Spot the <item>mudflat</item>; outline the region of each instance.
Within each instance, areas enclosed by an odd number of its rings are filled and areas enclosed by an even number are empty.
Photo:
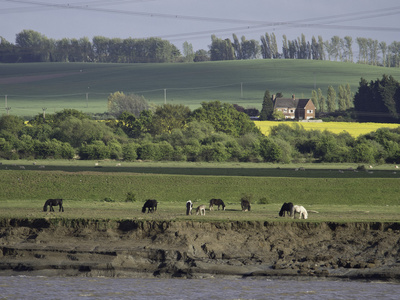
[[[232,221],[222,222],[139,220],[130,219],[118,220],[102,220],[78,219],[64,220],[47,218],[25,219],[10,219],[2,218],[0,222],[0,275],[93,276],[126,277],[201,278],[213,276],[296,276],[396,281],[400,281],[400,222],[350,222],[344,223],[328,222]]]

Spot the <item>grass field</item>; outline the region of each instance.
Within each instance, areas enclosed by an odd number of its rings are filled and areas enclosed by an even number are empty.
[[[345,122],[307,122],[295,123],[287,122],[283,124],[294,126],[300,126],[307,130],[318,130],[322,131],[327,130],[336,134],[339,134],[345,132],[349,133],[351,136],[356,137],[370,133],[375,131],[380,128],[390,128],[388,129],[398,128],[400,125],[398,124],[384,123],[367,123]],[[272,127],[277,126],[284,122],[276,121],[256,121],[255,123],[260,129],[263,134],[269,135]]]
[[[7,106],[11,107],[10,114],[22,116],[33,116],[40,113],[46,108],[46,113],[52,113],[67,108],[72,108],[88,113],[101,113],[106,112],[107,96],[115,91],[132,92],[143,95],[151,104],[164,104],[164,90],[166,94],[166,102],[174,104],[184,104],[194,109],[200,106],[201,102],[217,100],[261,109],[262,101],[265,90],[269,89],[271,93],[282,92],[286,97],[294,94],[298,97],[310,97],[312,88],[320,88],[325,94],[329,84],[336,88],[341,84],[350,84],[353,94],[357,91],[360,79],[375,80],[384,74],[393,75],[396,80],[400,80],[400,69],[324,61],[288,60],[248,60],[244,61],[236,61],[170,64],[105,64],[69,63],[0,64],[0,101],[4,101],[7,94]]]
[[[180,220],[191,219],[207,221],[227,221],[231,220],[256,221],[290,221],[276,216],[283,202],[291,202],[305,206],[310,212],[310,221],[397,221],[400,210],[399,196],[400,192],[400,174],[394,174],[393,166],[375,166],[373,173],[346,170],[342,174],[337,168],[345,169],[349,165],[318,165],[314,168],[309,167],[303,171],[296,171],[292,168],[297,165],[282,166],[263,164],[218,164],[158,163],[131,163],[116,170],[115,162],[100,162],[99,166],[89,166],[87,162],[78,162],[60,163],[48,161],[44,169],[38,169],[38,165],[26,165],[23,170],[17,165],[2,163],[0,171],[0,217],[36,218],[41,217],[60,218],[133,219]],[[227,206],[227,211],[207,211],[206,217],[192,216],[184,216],[186,200],[192,200],[195,206],[208,203],[210,198],[222,198]],[[43,213],[42,207],[46,198],[65,198],[65,213]],[[144,200],[152,197],[160,202],[159,208],[156,214],[141,214],[140,209]],[[251,212],[240,212],[240,200],[243,195],[251,195],[253,206]],[[134,192],[137,202],[125,202],[127,192]]]

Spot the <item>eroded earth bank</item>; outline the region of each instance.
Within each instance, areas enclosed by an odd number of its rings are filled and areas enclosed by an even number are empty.
[[[91,276],[132,277],[174,277],[197,278],[216,276],[300,276],[354,279],[364,279],[400,281],[400,223],[345,223],[273,222],[230,222],[216,223],[181,221],[145,221],[125,220],[121,221],[40,219],[31,220],[15,219],[2,219],[0,223],[0,275]]]

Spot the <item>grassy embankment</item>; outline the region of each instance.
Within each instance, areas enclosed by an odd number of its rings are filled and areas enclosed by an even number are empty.
[[[322,61],[292,60],[248,60],[244,61],[234,61],[181,64],[111,64],[65,63],[0,64],[0,101],[4,101],[6,94],[11,115],[32,116],[42,113],[42,108],[47,108],[46,114],[68,108],[73,108],[88,113],[104,113],[106,109],[108,95],[116,91],[133,92],[144,96],[151,104],[164,104],[164,89],[166,89],[167,103],[184,104],[194,109],[200,106],[201,102],[217,100],[261,109],[263,95],[267,88],[271,93],[282,92],[286,98],[295,93],[298,98],[311,96],[311,90],[320,88],[325,95],[329,84],[336,88],[341,84],[350,84],[353,94],[357,91],[361,77],[371,81],[381,78],[383,74],[392,75],[399,81],[400,75],[400,68],[386,68],[357,64]],[[88,92],[88,101],[85,99]]]
[[[46,162],[46,168],[38,170],[38,165],[26,165],[24,171],[17,166],[2,164],[0,171],[0,218],[40,218],[45,217],[70,219],[77,218],[104,219],[182,220],[224,221],[228,220],[257,221],[289,221],[289,219],[278,218],[278,212],[282,203],[290,201],[305,206],[310,212],[309,221],[332,221],[336,222],[355,221],[396,221],[400,212],[399,199],[400,191],[399,176],[392,166],[382,166],[374,168],[373,174],[365,171],[355,172],[344,169],[355,165],[314,165],[304,171],[295,171],[296,165],[234,164],[146,163],[131,163],[116,167],[114,162],[101,162],[99,167],[85,162]],[[185,215],[185,202],[191,198],[195,205],[207,204],[208,200],[215,197],[223,199],[228,207],[226,211],[206,211],[206,217]],[[65,212],[46,213],[41,210],[46,198],[65,198]],[[142,214],[140,210],[144,200],[152,197],[160,202],[157,214]],[[245,194],[252,195],[253,206],[251,212],[241,212],[240,207],[240,198]],[[128,191],[135,193],[137,201],[132,203],[125,202]],[[113,202],[105,202],[104,198],[109,198]],[[338,168],[346,171],[339,173]]]

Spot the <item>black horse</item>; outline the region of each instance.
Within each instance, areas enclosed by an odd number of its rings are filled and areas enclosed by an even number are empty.
[[[157,210],[157,200],[152,199],[148,199],[144,204],[144,206],[142,208],[142,213],[144,213],[146,212],[146,208],[148,209],[148,213],[151,212],[153,212]]]
[[[44,212],[48,211],[47,210],[47,206],[51,207],[50,208],[49,211],[53,211],[54,213],[54,209],[53,206],[59,206],[59,211],[60,211],[64,212],[63,203],[63,199],[47,199],[45,203],[43,209]]]
[[[290,202],[288,203],[285,202],[282,206],[280,212],[279,211],[279,216],[284,217],[286,212],[287,212],[289,216],[294,216],[294,212],[293,203]]]
[[[221,205],[222,207],[222,209],[225,210],[225,206],[224,202],[220,199],[211,199],[210,202],[209,208],[210,210],[214,208],[213,207],[214,205],[218,206],[218,211]]]

